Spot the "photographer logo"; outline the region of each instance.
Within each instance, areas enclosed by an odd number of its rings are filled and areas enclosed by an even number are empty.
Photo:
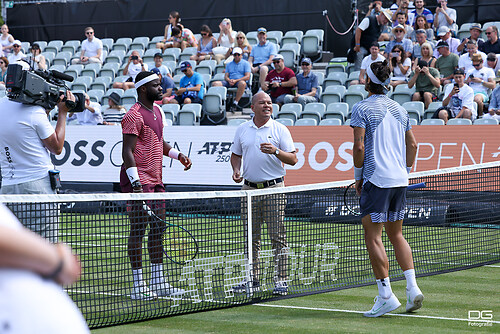
[[[468,313],[468,326],[473,327],[488,327],[492,326],[493,314],[492,310],[469,310]]]

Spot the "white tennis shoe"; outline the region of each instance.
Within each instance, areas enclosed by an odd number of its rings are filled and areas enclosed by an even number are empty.
[[[398,308],[401,304],[393,292],[392,294],[389,298],[385,299],[378,296],[374,299],[375,303],[371,310],[362,314],[366,317],[377,317],[381,316]]]
[[[174,287],[168,283],[164,281],[153,283],[152,281],[150,285],[153,293],[160,297],[174,297],[183,295],[185,293],[184,289]]]
[[[156,293],[151,291],[144,282],[140,282],[138,285],[134,285],[130,298],[134,300],[150,300],[158,298]]]
[[[275,281],[275,286],[273,292],[273,294],[278,295],[287,295],[288,291],[288,285],[286,281],[277,281],[276,283]]]
[[[418,287],[413,287],[412,289],[408,290],[406,290],[407,301],[406,308],[406,312],[412,312],[421,308],[423,302],[424,296],[421,291]]]

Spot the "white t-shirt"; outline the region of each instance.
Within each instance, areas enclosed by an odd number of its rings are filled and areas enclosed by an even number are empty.
[[[475,110],[473,102],[474,102],[474,93],[473,89],[466,84],[464,84],[457,94],[453,95],[448,105],[451,109],[454,117],[459,113],[464,106],[471,110],[473,115],[474,120],[477,116],[477,110]],[[446,86],[444,94],[445,99],[451,92],[454,86],[450,84]]]
[[[455,30],[455,25],[457,18],[456,10],[451,8],[446,8],[446,12],[448,15],[453,21],[454,22],[450,25],[447,21],[445,15],[441,13],[434,14],[434,21],[439,20],[438,22],[438,26],[435,31],[439,30],[440,27],[445,26],[446,26],[452,30]]]
[[[2,185],[12,185],[40,179],[47,176],[49,170],[53,168],[49,151],[43,144],[42,140],[51,136],[55,132],[49,121],[45,110],[39,106],[25,105],[17,102],[11,101],[7,98],[2,98],[0,101],[0,130],[0,162],[2,174]]]
[[[406,80],[410,74],[412,72],[411,71],[410,67],[406,73],[407,74],[403,74],[400,69],[399,66],[395,66],[393,72],[393,78],[392,76],[391,80]],[[411,60],[410,58],[406,58],[403,62],[402,66],[410,66],[411,68]]]
[[[295,152],[295,147],[290,132],[287,127],[271,119],[268,122],[259,128],[257,128],[253,120],[249,120],[238,127],[234,137],[234,143],[231,149],[234,154],[242,156],[243,160],[243,178],[251,182],[261,182],[275,179],[284,176],[286,173],[283,164],[275,154],[267,154],[260,151],[260,143],[269,142],[282,151],[287,152]]]
[[[94,37],[91,42],[87,39],[84,40],[81,44],[81,50],[84,51],[84,56],[89,57],[93,57],[97,55],[97,51],[100,49],[102,51],[103,47],[101,40],[96,37]],[[102,52],[101,53],[100,59],[102,60]]]
[[[237,32],[232,30],[231,35],[233,39],[233,43],[230,43],[228,35],[222,35],[222,32],[220,41],[219,46],[230,48],[234,46],[236,42],[236,38]]]
[[[17,54],[11,53],[9,54],[8,58],[9,64],[13,64],[17,62],[19,60],[26,58],[26,55],[21,51],[20,50]]]
[[[14,334],[35,333],[51,333],[55,334],[72,333],[90,333],[86,323],[80,311],[60,286],[51,281],[44,280],[38,275],[27,270],[4,268],[0,268],[0,325],[8,330],[4,333]],[[0,203],[0,225],[19,231],[23,227],[8,208]]]
[[[133,61],[129,63],[128,70],[128,74],[135,82],[135,77],[138,76],[136,75],[142,71],[142,67],[140,62],[139,62],[136,64],[133,63]],[[148,71],[148,66],[145,62],[144,64],[144,70],[147,71]]]
[[[372,63],[376,62],[383,61],[386,59],[383,55],[379,54],[375,60],[373,60],[371,54],[363,58],[360,69],[366,70]]]
[[[493,70],[489,68],[483,66],[482,68],[478,70],[474,68],[466,73],[466,79],[467,79],[472,75],[476,78],[480,78],[485,81],[487,82],[490,78],[495,78],[495,74]],[[472,89],[473,89],[474,93],[483,93],[487,95],[488,95],[488,88],[486,87],[481,83],[472,82],[468,84]]]
[[[161,67],[153,67],[156,68],[160,71],[160,73],[162,76],[163,77],[167,76],[170,72],[170,70],[167,66],[163,65],[159,66]]]
[[[458,66],[459,68],[463,68],[465,72],[467,72],[472,69],[475,69],[472,65],[472,61],[470,58],[469,53],[465,53],[467,54],[464,54],[459,57]],[[480,51],[475,52],[479,54],[480,54],[483,60],[483,66],[486,67],[487,65],[487,59],[486,61],[487,56],[486,54]]]
[[[101,105],[98,103],[94,102],[90,102],[90,107],[94,108],[94,113],[93,113],[87,109],[86,108],[83,112],[79,112],[73,113],[72,117],[68,117],[67,121],[74,120],[72,119],[77,119],[80,125],[95,125],[102,124],[103,122],[103,118],[101,110]]]

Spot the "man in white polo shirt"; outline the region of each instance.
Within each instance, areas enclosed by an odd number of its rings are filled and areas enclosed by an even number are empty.
[[[102,64],[102,55],[103,45],[100,39],[96,38],[94,34],[94,29],[91,27],[86,27],[85,30],[85,34],[87,38],[82,42],[81,47],[81,53],[79,58],[72,60],[72,64],[81,64],[98,63]]]
[[[294,144],[289,130],[283,125],[271,119],[272,111],[272,102],[270,96],[264,92],[260,91],[252,98],[251,108],[255,115],[253,119],[239,126],[236,131],[232,147],[231,164],[233,171],[232,179],[238,183],[244,180],[243,190],[263,189],[270,187],[284,187],[284,177],[286,173],[283,164],[295,165],[297,161]],[[252,203],[253,208],[252,213],[253,222],[252,226],[253,272],[253,282],[245,282],[233,288],[234,293],[243,293],[256,290],[259,286],[259,271],[258,254],[261,248],[261,224],[266,223],[274,254],[274,262],[278,266],[273,294],[286,295],[288,290],[287,281],[287,262],[288,256],[286,250],[287,246],[284,219],[285,199],[283,194],[258,197]],[[246,218],[246,201],[242,205],[242,219]],[[242,160],[243,158],[243,172],[241,175]]]

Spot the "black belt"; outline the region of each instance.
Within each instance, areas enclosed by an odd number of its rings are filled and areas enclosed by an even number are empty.
[[[251,182],[245,179],[244,182],[245,185],[255,188],[261,189],[269,187],[279,183],[283,182],[284,178],[282,177],[271,180],[257,183],[255,183]]]

